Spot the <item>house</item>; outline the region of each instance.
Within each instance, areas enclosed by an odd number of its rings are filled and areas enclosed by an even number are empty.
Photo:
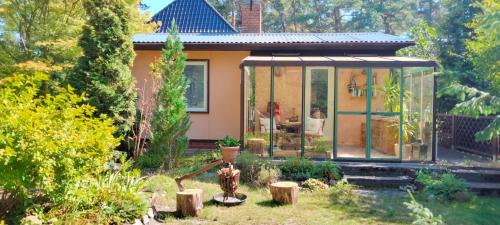
[[[257,154],[276,157],[303,156],[315,158],[342,160],[413,161],[435,161],[436,143],[434,100],[435,101],[435,80],[433,75],[435,62],[421,59],[395,56],[397,50],[414,45],[413,41],[402,37],[380,33],[263,33],[261,25],[262,16],[260,0],[240,0],[242,25],[237,29],[232,26],[205,0],[176,0],[153,16],[152,21],[161,21],[162,25],[157,33],[139,34],[134,37],[134,47],[137,55],[132,68],[142,99],[151,98],[151,86],[147,82],[151,63],[160,56],[171,20],[175,19],[188,58],[185,73],[191,84],[186,94],[192,122],[188,135],[192,143],[210,143],[227,135],[241,138],[245,144],[244,148]]]

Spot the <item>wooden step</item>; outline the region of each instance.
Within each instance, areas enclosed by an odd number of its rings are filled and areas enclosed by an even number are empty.
[[[368,187],[388,187],[397,188],[401,186],[407,185],[412,183],[412,179],[410,177],[406,176],[362,176],[348,175],[343,176],[346,178],[348,182],[359,186]]]

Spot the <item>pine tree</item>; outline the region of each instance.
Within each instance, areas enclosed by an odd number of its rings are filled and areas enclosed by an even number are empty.
[[[190,118],[187,112],[187,102],[185,95],[188,86],[188,82],[183,73],[184,72],[186,56],[182,51],[183,47],[176,30],[175,23],[173,23],[166,41],[159,66],[162,83],[160,89],[155,95],[155,101],[156,107],[153,113],[152,126],[152,151],[153,155],[162,155],[165,159],[160,166],[163,170],[166,162],[167,169],[172,169],[183,154],[188,142],[186,133],[190,125]]]
[[[104,114],[111,118],[117,128],[116,136],[124,136],[129,132],[135,120],[136,109],[135,104],[137,96],[135,88],[135,80],[129,68],[135,56],[132,44],[130,28],[131,6],[122,0],[85,0],[84,7],[87,17],[79,43],[85,54],[79,60],[78,64],[73,72],[68,79],[69,82],[78,92],[87,94],[89,103],[97,108],[96,114]]]

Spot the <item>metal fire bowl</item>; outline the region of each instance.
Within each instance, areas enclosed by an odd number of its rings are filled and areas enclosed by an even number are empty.
[[[221,205],[228,206],[232,206],[239,205],[245,202],[247,198],[247,197],[245,194],[239,193],[236,194],[236,198],[230,197],[224,200],[224,193],[219,193],[213,197],[213,201],[214,200],[216,204]]]

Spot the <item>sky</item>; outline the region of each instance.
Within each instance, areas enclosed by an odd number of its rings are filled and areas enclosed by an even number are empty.
[[[167,5],[173,1],[174,0],[144,0],[141,2],[145,4],[150,8],[147,10],[151,12],[151,15],[153,15],[162,9]]]

